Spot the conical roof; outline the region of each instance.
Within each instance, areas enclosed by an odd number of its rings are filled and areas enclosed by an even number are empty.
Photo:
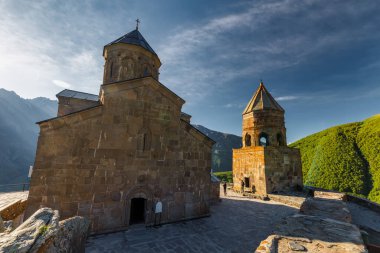
[[[106,45],[105,46],[105,47],[113,44],[120,43],[131,44],[143,47],[144,48],[155,55],[157,55],[145,39],[140,32],[136,29],[132,31],[113,41]]]
[[[273,110],[284,111],[284,110],[275,100],[265,87],[263,83],[264,82],[260,82],[260,86],[259,87],[252,98],[247,105],[243,113],[244,114],[254,111],[261,110]]]

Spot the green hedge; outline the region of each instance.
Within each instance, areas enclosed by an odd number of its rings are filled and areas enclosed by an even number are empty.
[[[357,195],[368,197],[371,200],[380,203],[380,115],[375,115],[367,120],[333,127],[304,138],[290,145],[300,149],[303,169],[304,183],[308,185],[327,189],[353,193]]]
[[[232,175],[232,171],[228,171],[224,172],[214,172],[213,174],[217,177],[218,177],[219,180],[229,182],[227,183],[232,183],[233,181]]]

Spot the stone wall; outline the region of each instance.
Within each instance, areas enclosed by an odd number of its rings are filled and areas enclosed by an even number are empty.
[[[26,208],[27,202],[26,200],[19,200],[12,203],[6,207],[0,210],[0,215],[4,221],[14,220],[15,219],[23,214]]]
[[[248,147],[233,150],[233,173],[234,189],[240,192],[241,186],[241,181],[249,178],[250,185],[244,189],[247,191],[252,191],[260,195],[266,195],[273,192],[292,190],[297,185],[302,186],[302,166],[300,158],[299,150],[291,148],[285,146],[281,147],[273,147]]]
[[[284,191],[294,190],[297,185],[302,187],[303,183],[302,178],[302,165],[300,157],[300,150],[284,146],[282,147],[264,147],[265,155],[265,169],[266,179],[267,193],[279,192]]]
[[[58,111],[57,116],[61,116],[65,115],[82,110],[99,105],[99,102],[90,100],[80,99],[65,97],[58,97]]]
[[[154,201],[161,200],[163,204],[162,223],[202,216],[209,213],[211,154],[212,141],[196,130],[188,123],[180,119],[181,109],[184,101],[151,77],[101,86],[101,106],[41,123],[36,157],[26,212],[27,217],[43,205],[60,211],[63,219],[77,215],[87,217],[91,222],[91,231],[95,233],[120,230],[129,226],[131,199],[136,198],[145,198],[145,222],[148,226],[154,222],[153,209]]]
[[[252,191],[252,186],[254,186],[254,192],[260,193],[266,193],[265,165],[264,152],[264,147],[257,146],[255,147],[249,147],[238,149],[233,149],[233,173],[234,191],[241,191],[241,181],[248,177],[250,183],[249,187],[245,187],[245,191]]]
[[[259,137],[262,132],[268,135],[269,146],[286,146],[286,130],[284,120],[284,112],[280,111],[268,110],[258,110],[243,115],[242,127],[243,147],[247,146],[244,140],[246,134],[249,134],[251,139],[251,146],[259,146]],[[278,134],[281,134],[281,141],[279,142],[278,138]]]
[[[157,55],[155,55],[152,53],[139,46],[128,44],[123,43],[115,44],[104,47],[104,59],[105,57],[104,72],[103,83],[110,83],[133,79],[149,76],[151,76],[157,80],[158,80],[159,74],[158,70],[161,65],[161,63]]]

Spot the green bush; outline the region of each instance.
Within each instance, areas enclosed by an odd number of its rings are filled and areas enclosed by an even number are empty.
[[[291,147],[300,148],[303,170],[304,184],[322,188],[347,192],[366,197],[373,201],[380,203],[380,115],[376,115],[362,122],[357,122],[333,127],[306,137],[290,145]]]
[[[357,136],[357,144],[361,151],[364,157],[367,161],[369,166],[369,172],[372,178],[372,188],[368,196],[370,200],[380,203],[380,115],[376,115],[364,121],[362,126]]]
[[[319,142],[318,146],[315,151],[314,156],[305,181],[305,184],[325,189],[341,191],[342,192],[351,192],[357,194],[362,194],[367,195],[370,189],[366,188],[366,182],[368,182],[366,175],[368,175],[365,162],[358,153],[354,141],[345,135],[342,129],[338,128],[332,130],[329,134],[323,137]]]
[[[233,182],[232,171],[227,171],[225,172],[215,172],[213,173],[219,180],[229,182],[227,183],[231,183]]]

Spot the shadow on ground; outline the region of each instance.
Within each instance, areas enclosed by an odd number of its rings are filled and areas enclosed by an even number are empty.
[[[86,247],[86,252],[194,252],[251,252],[267,237],[275,230],[283,218],[298,212],[296,208],[291,207],[271,201],[254,200],[243,198],[228,198],[222,198],[222,202],[211,207],[211,217],[178,223],[165,225],[159,228],[146,228],[142,226],[133,227],[127,231],[110,234],[89,237]]]

